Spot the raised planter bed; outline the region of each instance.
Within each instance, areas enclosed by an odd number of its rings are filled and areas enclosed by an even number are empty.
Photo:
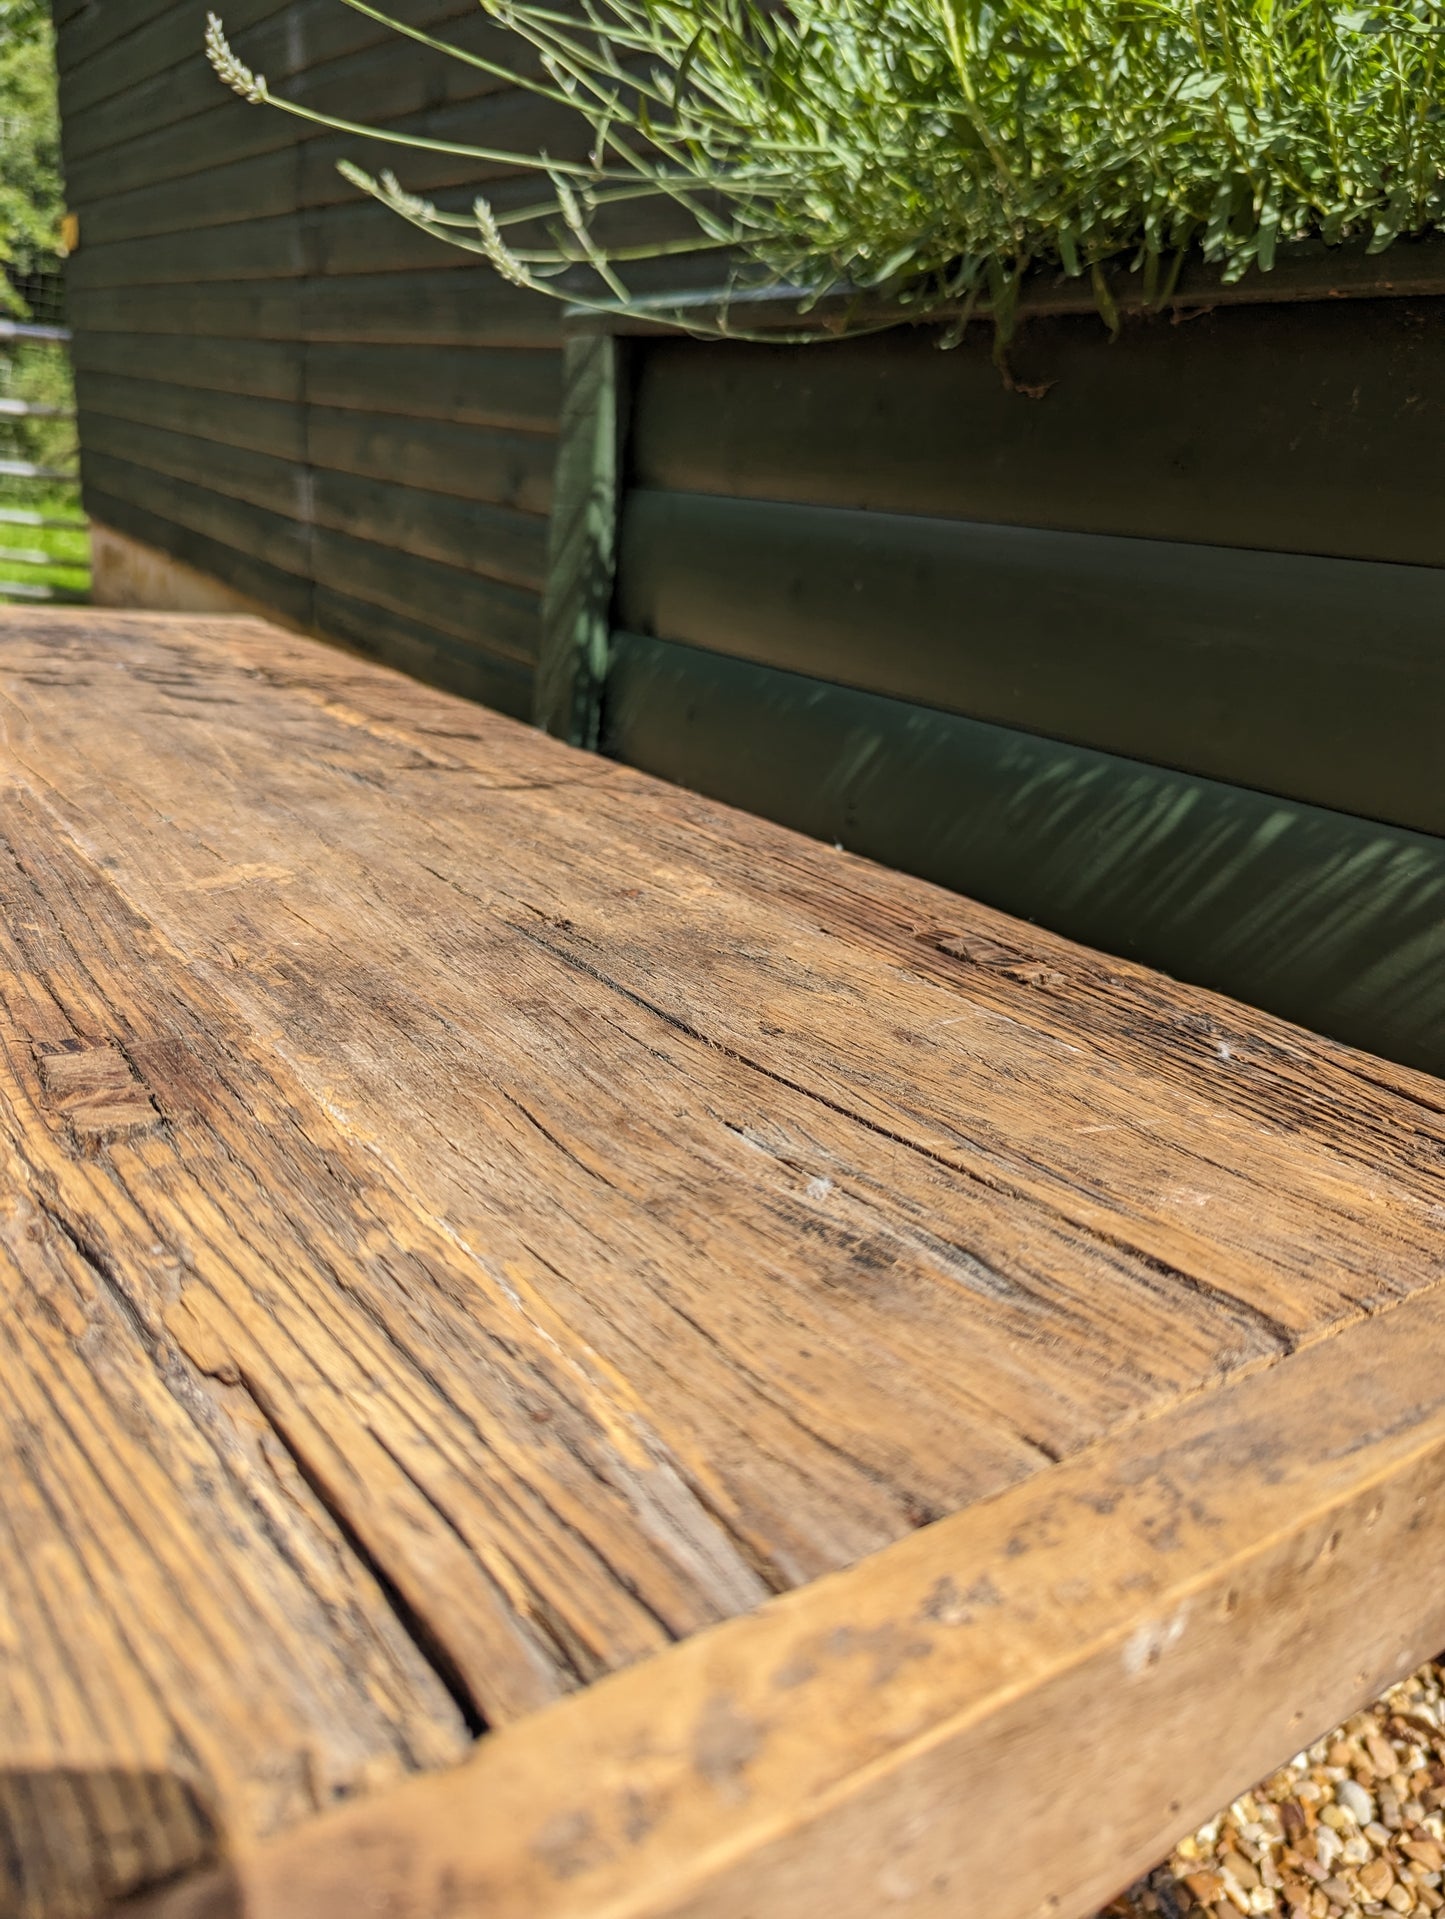
[[[1010,356],[1016,391],[999,378],[985,325],[944,354],[927,327],[809,346],[707,342],[589,315],[573,338],[539,717],[552,730],[1066,931],[1422,1067],[1445,1070],[1445,532],[1445,384],[1437,345],[1445,311],[1443,250],[1433,239],[1383,254],[1301,249],[1271,275],[1225,287],[1202,271],[1183,275],[1166,314],[1129,316],[1112,342],[1078,282],[1035,288]],[[781,304],[750,307],[750,331],[797,322]]]

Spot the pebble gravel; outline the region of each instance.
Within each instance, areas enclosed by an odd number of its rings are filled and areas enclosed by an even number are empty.
[[[1425,1919],[1445,1908],[1445,1666],[1444,1658],[1422,1668],[1324,1739],[1296,1757],[1176,1846],[1169,1860],[1109,1906],[1103,1919],[1235,1919],[1278,1913],[1280,1919],[1388,1919],[1417,1912]]]

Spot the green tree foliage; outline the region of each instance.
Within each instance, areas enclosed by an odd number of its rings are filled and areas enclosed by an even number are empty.
[[[24,315],[26,290],[59,268],[63,206],[52,31],[47,8],[33,0],[0,0],[0,309]]]
[[[1357,241],[1374,251],[1445,222],[1445,0],[1385,0],[1343,7],[1330,0],[787,0],[481,0],[524,50],[511,81],[574,108],[587,128],[589,157],[566,161],[452,145],[448,151],[537,172],[551,193],[544,206],[516,209],[479,198],[468,213],[446,210],[351,167],[347,176],[417,226],[484,255],[510,280],[575,299],[578,265],[599,276],[598,304],[636,305],[635,262],[712,246],[751,267],[754,283],[789,286],[807,298],[841,290],[873,292],[897,311],[966,313],[981,300],[1006,336],[1019,283],[1032,270],[1090,277],[1108,316],[1107,265],[1137,270],[1147,299],[1162,293],[1184,255],[1195,249],[1230,279],[1272,266],[1280,248],[1300,240]],[[213,15],[209,51],[220,75],[246,97],[345,128],[275,95],[232,54]],[[687,213],[692,237],[659,244],[634,216],[639,199]],[[705,330],[699,309],[649,302],[650,315]],[[433,144],[398,132],[348,127],[407,146]],[[619,242],[618,209],[625,209],[642,244]],[[396,31],[448,52],[413,28],[392,19]],[[387,16],[365,0],[343,2],[377,20]]]

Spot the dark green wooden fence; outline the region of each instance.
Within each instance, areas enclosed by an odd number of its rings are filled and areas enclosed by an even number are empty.
[[[68,191],[82,240],[69,272],[87,504],[94,518],[196,566],[290,618],[513,712],[530,711],[558,406],[558,310],[502,284],[481,262],[432,241],[364,200],[335,173],[337,157],[396,167],[421,189],[462,207],[487,169],[322,133],[228,94],[201,54],[207,0],[56,0]],[[576,144],[576,129],[516,91],[489,91],[486,76],[428,52],[331,0],[230,0],[219,6],[240,55],[281,90],[325,110],[472,142]],[[473,0],[396,0],[399,17],[478,50],[502,45]]]

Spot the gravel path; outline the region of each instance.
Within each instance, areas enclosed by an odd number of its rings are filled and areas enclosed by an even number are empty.
[[[1177,1845],[1169,1860],[1108,1907],[1102,1919],[1229,1919],[1278,1913],[1281,1919],[1350,1919],[1418,1913],[1425,1919],[1445,1905],[1445,1659],[1422,1668],[1377,1703],[1298,1756]]]

